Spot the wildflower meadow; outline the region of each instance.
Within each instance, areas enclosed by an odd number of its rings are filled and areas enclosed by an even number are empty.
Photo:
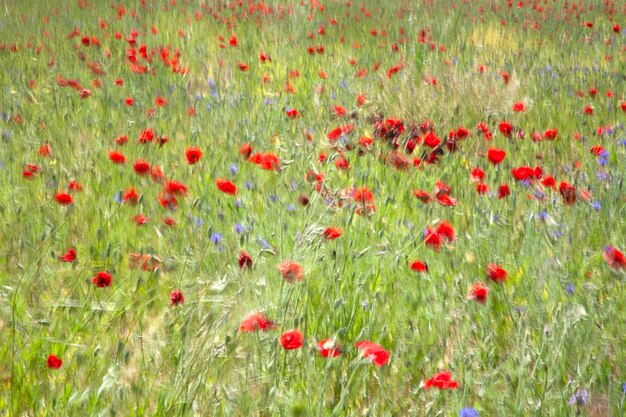
[[[626,405],[626,4],[618,1],[356,0],[1,0],[0,9],[0,416],[272,416],[625,417]]]

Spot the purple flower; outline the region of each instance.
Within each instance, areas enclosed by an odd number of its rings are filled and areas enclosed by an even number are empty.
[[[549,218],[549,213],[545,211],[543,211],[539,213],[538,216],[540,220],[544,221]]]
[[[587,389],[583,389],[582,391],[576,390],[576,392],[570,397],[569,404],[572,405],[576,404],[578,406],[584,406],[587,404],[588,398],[588,393]]]
[[[244,183],[244,185],[246,189],[251,190],[255,187],[254,186],[252,182],[248,181]]]
[[[243,204],[243,202],[239,199],[235,198],[234,203],[236,208],[241,208]]]
[[[211,240],[215,245],[219,244],[222,240],[223,238],[222,234],[218,232],[214,232],[211,236]]]
[[[289,212],[293,212],[296,211],[296,208],[294,204],[289,204],[287,207],[287,211]]]
[[[591,203],[591,208],[595,210],[595,211],[599,211],[601,208],[601,203],[599,201],[595,201]]]
[[[235,233],[241,234],[245,232],[245,227],[242,225],[238,223],[234,225],[234,229],[233,227]]]
[[[609,152],[605,150],[606,151],[602,151],[598,157],[597,161],[599,165],[603,166],[608,164],[609,162],[608,160],[609,156]]]
[[[238,165],[234,163],[230,165],[228,169],[229,174],[233,176],[237,174],[239,171]]]
[[[574,284],[570,283],[568,283],[566,287],[566,290],[567,294],[572,295],[574,293],[575,289],[575,288]]]
[[[458,416],[459,417],[479,417],[479,414],[477,410],[471,407],[464,407],[459,411]]]
[[[123,191],[118,191],[114,196],[114,201],[119,204],[122,204],[123,200],[122,197]]]

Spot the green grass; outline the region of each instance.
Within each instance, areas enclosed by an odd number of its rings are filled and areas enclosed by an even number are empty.
[[[176,416],[199,415],[274,416],[456,416],[461,408],[472,406],[483,416],[625,416],[626,296],[624,273],[608,268],[601,255],[606,244],[626,249],[624,176],[625,62],[626,35],[612,32],[614,22],[626,28],[626,16],[618,6],[612,23],[600,4],[579,16],[554,2],[538,13],[530,6],[492,9],[488,2],[363,2],[326,2],[323,13],[299,2],[269,2],[274,12],[240,18],[249,5],[235,6],[234,29],[225,24],[233,15],[227,5],[156,1],[130,6],[119,20],[117,5],[93,0],[82,10],[76,2],[2,1],[0,23],[0,133],[0,416]],[[369,117],[401,118],[407,127],[431,119],[439,138],[464,125],[472,134],[438,162],[399,172],[383,159],[390,147],[380,138],[361,156],[357,155],[359,137],[376,133]],[[510,170],[521,165],[542,166],[543,172],[593,194],[566,207],[558,191],[514,181]],[[165,210],[157,201],[162,185],[132,172],[132,164],[140,156],[189,188],[176,211]],[[148,74],[137,74],[129,69],[125,39],[136,29],[137,44],[155,52]],[[350,187],[367,187],[375,194],[375,213],[359,216],[352,201],[338,207],[340,192]],[[443,220],[450,221],[458,236],[436,253],[423,243],[423,230]],[[423,204],[412,195],[413,189],[433,190],[438,179],[451,186],[457,207]],[[344,145],[332,146],[325,134],[343,124],[355,123],[345,154],[351,169],[339,171],[332,162]],[[281,172],[265,171],[240,157],[239,148],[249,142],[256,152],[273,152],[281,158]],[[390,361],[380,369],[360,357],[353,343],[370,339],[390,351]],[[240,320],[255,310],[263,312],[279,326],[271,332],[239,333]],[[423,390],[419,384],[444,368],[460,383],[457,390]],[[304,282],[286,284],[275,267],[284,259],[303,265]],[[131,268],[130,253],[156,254],[164,265],[152,273]],[[345,351],[335,359],[322,359],[315,347],[317,341],[335,336]],[[279,343],[281,333],[295,327],[306,336],[303,348],[287,352]],[[304,177],[309,169],[323,173],[334,198],[327,202]],[[61,207],[53,199],[74,178],[83,185],[72,206]],[[160,50],[180,51],[180,65],[189,71],[179,75],[161,63]],[[481,280],[492,290],[484,305],[465,298],[471,285]],[[488,263],[500,263],[510,274],[500,286],[484,277]],[[470,179],[471,168],[483,167],[490,193],[479,195]],[[142,196],[137,206],[117,203],[114,196],[132,185]],[[165,145],[136,143],[147,126],[169,139]],[[214,184],[217,177],[229,178],[240,188],[236,199],[220,192]],[[75,79],[92,93],[88,99],[57,83],[57,77]],[[501,120],[509,120],[526,138],[506,139],[497,130]],[[491,145],[507,151],[504,163],[494,168],[484,156]],[[95,288],[90,278],[104,269],[114,277],[110,288]],[[195,166],[185,163],[185,148],[198,145],[205,154]],[[531,133],[558,128],[557,140],[532,143]],[[602,167],[588,149],[599,144],[609,152],[608,164]],[[238,269],[239,250],[247,250],[255,261],[252,270]],[[355,113],[353,119],[336,119],[330,108],[339,103]],[[330,225],[344,229],[338,240],[325,241],[320,233]],[[586,406],[567,404],[577,389],[590,392]],[[78,261],[71,265],[57,260],[69,246],[77,249]],[[410,271],[408,264],[417,258],[429,264],[427,275]],[[128,160],[124,166],[109,162],[109,150],[121,150]],[[186,298],[183,305],[170,306],[169,294],[180,288]],[[495,138],[488,143],[474,126],[485,121]],[[64,359],[61,369],[48,369],[46,359],[52,353]],[[491,192],[508,182],[512,195],[500,200]],[[29,180],[22,175],[29,162],[43,168]],[[102,46],[80,46],[84,35],[97,37]],[[131,219],[140,212],[151,220],[139,227]],[[297,108],[302,117],[287,120],[285,108]],[[45,142],[53,149],[49,158],[36,153]],[[400,62],[405,67],[389,79],[386,71]],[[96,76],[87,65],[98,62],[105,74]],[[526,112],[513,113],[512,103],[524,101]],[[322,44],[325,53],[309,55],[307,48]],[[167,106],[155,107],[155,96],[167,97]],[[173,228],[160,222],[167,215],[178,221]],[[259,63],[259,52],[268,53],[273,62]],[[369,99],[363,107],[355,105],[358,93]],[[130,141],[121,148],[114,142],[122,134]],[[227,45],[233,32],[238,36],[237,48]],[[508,85],[501,80],[501,70],[512,75]],[[611,134],[596,134],[600,126],[611,127]],[[211,238],[216,231],[224,237],[218,245]],[[426,43],[417,42],[422,29],[426,29]],[[124,106],[126,96],[135,99],[134,107]],[[298,202],[303,194],[311,200],[305,207]],[[250,66],[246,73],[237,68],[241,61]],[[424,156],[422,146],[408,159]],[[591,103],[594,116],[581,113]],[[364,78],[354,76],[362,68],[368,69]],[[81,35],[67,39],[76,27]],[[597,86],[595,99],[586,92]]]

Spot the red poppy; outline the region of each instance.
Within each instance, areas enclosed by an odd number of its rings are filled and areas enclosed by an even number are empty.
[[[523,102],[515,102],[513,106],[513,111],[518,112],[522,112],[525,110],[525,106]]]
[[[559,186],[559,191],[563,199],[563,203],[566,205],[573,205],[576,200],[576,188],[570,184],[564,181],[563,180]]]
[[[123,164],[126,162],[126,158],[122,152],[112,150],[112,151],[109,152],[109,158],[113,163],[118,164]]]
[[[489,148],[488,151],[487,155],[489,160],[493,165],[497,165],[501,163],[505,157],[507,152],[503,150],[498,148]]]
[[[455,231],[452,225],[446,221],[444,220],[445,221],[441,221],[437,227],[436,232],[439,235],[450,242],[452,242],[455,238]]]
[[[546,139],[552,140],[556,139],[557,133],[558,135],[558,130],[556,129],[549,129],[545,131],[543,135]]]
[[[240,154],[246,159],[250,158],[250,157],[252,153],[252,148],[250,144],[246,143],[247,144],[242,145],[239,151]]]
[[[424,243],[428,246],[436,251],[440,249],[441,244],[441,240],[439,236],[435,231],[430,228],[427,228],[425,232]]]
[[[76,249],[72,248],[68,248],[65,254],[59,257],[58,259],[63,262],[67,262],[70,263],[75,261],[77,257]]]
[[[152,128],[147,128],[141,132],[138,142],[141,144],[151,143],[155,136],[155,134]]]
[[[475,300],[482,304],[484,304],[486,300],[487,296],[490,291],[483,283],[478,282],[478,283],[473,284],[468,293],[467,298],[470,300]]]
[[[133,168],[136,173],[141,176],[146,175],[150,172],[150,167],[149,163],[145,160],[141,158],[138,158],[134,163]]]
[[[607,265],[614,269],[618,270],[622,270],[626,271],[626,257],[620,250],[615,247],[611,245],[607,245],[603,251],[602,256]]]
[[[286,282],[291,283],[302,281],[304,279],[304,275],[302,266],[297,263],[288,261],[283,261],[276,266],[282,277]]]
[[[38,151],[38,155],[45,157],[47,157],[51,155],[52,150],[49,144],[45,143],[40,147]]]
[[[377,344],[369,341],[360,341],[354,344],[357,349],[358,349],[361,356],[362,357],[369,360],[378,367],[382,367],[384,365],[388,362],[390,356],[389,352]]]
[[[123,196],[123,202],[128,202],[133,205],[137,204],[140,196],[134,189],[133,187],[130,187],[124,191]]]
[[[53,369],[59,369],[62,365],[63,362],[62,359],[53,354],[51,354],[47,359],[47,364],[48,368]]]
[[[424,389],[436,388],[441,389],[457,389],[459,385],[458,382],[454,381],[450,372],[448,371],[443,371],[436,374],[427,380],[423,385]]]
[[[480,181],[477,185],[476,183],[476,192],[481,195],[487,193],[488,190],[489,192],[489,187],[485,184],[481,182]]]
[[[170,217],[166,217],[162,219],[162,222],[166,225],[171,227],[176,225],[176,220]]]
[[[69,181],[68,187],[70,191],[78,192],[81,192],[83,189],[82,185],[75,180],[73,179]]]
[[[479,167],[477,167],[472,169],[471,174],[471,181],[476,182],[480,182],[484,180],[486,176],[484,171]]]
[[[63,192],[58,192],[55,196],[54,198],[58,204],[63,205],[69,205],[73,204],[73,199],[71,195],[67,193]]]
[[[549,188],[553,188],[556,186],[556,182],[553,176],[547,176],[541,180],[541,183],[544,187]]]
[[[440,138],[436,136],[434,132],[431,130],[424,136],[423,141],[424,145],[433,148],[437,147],[441,142]]]
[[[171,180],[166,182],[164,187],[164,191],[170,194],[185,196],[187,192],[187,188],[184,184],[174,180]]]
[[[294,330],[286,331],[281,335],[280,342],[283,348],[287,350],[292,350],[297,349],[303,346],[303,336],[301,332],[295,329]]]
[[[179,288],[179,290],[173,291],[172,292],[170,296],[170,305],[176,305],[184,303],[184,297],[182,292]]]
[[[598,156],[604,152],[605,152],[605,150],[602,146],[598,145],[594,145],[596,146],[592,146],[590,149],[591,154],[595,156]]]
[[[342,235],[342,229],[337,227],[328,227],[323,231],[322,235],[328,240],[332,240],[336,239]]]
[[[238,264],[241,269],[247,268],[251,268],[253,264],[253,260],[248,252],[242,250],[239,254],[238,259]]]
[[[223,178],[217,178],[215,182],[219,190],[227,194],[232,195],[236,195],[238,190],[237,186],[228,180]]]
[[[96,274],[92,279],[92,283],[98,287],[101,288],[108,287],[111,285],[112,279],[111,275],[107,272],[105,271],[101,271]]]
[[[145,216],[146,215],[140,214],[136,214],[138,215],[133,216],[133,222],[134,222],[139,226],[146,224],[150,219]]]
[[[442,205],[445,206],[456,206],[458,203],[458,201],[447,194],[439,194],[441,195],[437,195],[437,202]]]
[[[437,181],[435,187],[434,194],[438,196],[443,195],[449,195],[451,192],[451,187],[441,181]]]
[[[167,98],[160,96],[156,96],[155,98],[155,102],[156,106],[161,107],[165,106],[168,102]]]
[[[290,109],[286,111],[286,114],[288,118],[293,119],[300,117],[300,114],[298,110],[296,109]]]
[[[326,358],[330,357],[333,358],[339,356],[342,352],[341,347],[333,337],[328,339],[320,340],[317,344],[317,350],[319,351],[320,355]]]
[[[252,313],[243,319],[240,325],[238,330],[241,332],[254,332],[258,330],[267,331],[277,328],[273,321],[269,320],[261,313]]]
[[[508,275],[507,271],[503,269],[500,265],[496,264],[487,264],[487,277],[495,282],[499,283],[503,283],[507,279]]]
[[[505,136],[510,138],[511,135],[513,130],[513,126],[508,121],[504,121],[499,124],[499,131]]]
[[[507,184],[503,184],[499,186],[498,191],[498,198],[501,199],[502,199],[510,195],[510,191],[508,186]]]
[[[418,199],[424,203],[428,203],[432,201],[432,197],[429,193],[422,189],[418,190],[413,190],[412,194]]]
[[[203,154],[201,150],[197,147],[193,146],[195,147],[191,147],[187,148],[185,155],[188,164],[192,165],[198,162],[202,156]]]
[[[428,267],[426,263],[417,260],[410,263],[410,269],[417,272],[428,272]]]
[[[542,174],[541,168],[538,167],[534,168],[526,166],[520,166],[520,167],[512,169],[511,172],[515,179],[521,181],[529,179],[540,178]]]

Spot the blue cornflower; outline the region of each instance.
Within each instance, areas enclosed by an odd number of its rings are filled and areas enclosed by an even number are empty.
[[[243,204],[242,200],[236,198],[234,201],[235,207],[237,208],[241,208]]]
[[[625,395],[626,393],[626,382],[624,382],[622,386],[623,392]]]
[[[209,86],[211,89],[215,89],[215,81],[213,79],[209,79],[208,84],[209,82]]]
[[[345,89],[348,89],[349,87],[349,86],[348,82],[344,80],[340,80],[339,83],[339,85]]]
[[[196,227],[200,227],[204,224],[204,220],[201,218],[193,216],[190,216],[190,219],[192,222]]]
[[[228,172],[232,175],[234,176],[235,175],[239,172],[239,169],[237,164],[233,163],[228,168]]]
[[[211,240],[215,245],[219,244],[222,240],[223,238],[222,234],[218,232],[214,232],[211,236]]]
[[[574,293],[575,289],[575,288],[574,284],[570,283],[568,283],[566,287],[566,290],[567,294],[572,295]]]
[[[538,216],[540,220],[544,221],[549,218],[549,213],[545,211],[543,211],[539,213]]]
[[[278,201],[279,196],[275,194],[271,194],[269,197],[270,202],[274,203],[274,202]]]
[[[596,175],[597,177],[600,181],[605,181],[609,179],[609,174],[606,172],[599,170],[598,170]]]
[[[458,416],[459,417],[479,417],[479,414],[477,410],[471,407],[464,407],[459,411]]]
[[[570,397],[569,404],[572,405],[576,404],[578,406],[583,406],[587,404],[588,398],[588,393],[587,389],[583,389],[582,391],[576,390],[576,392]]]
[[[254,186],[252,182],[248,181],[246,181],[244,185],[246,189],[251,190],[255,187]]]
[[[115,193],[114,197],[114,201],[119,204],[122,204],[123,200],[122,197],[123,191],[118,191],[120,192]]]
[[[599,201],[595,201],[591,203],[591,208],[596,211],[602,210],[601,209],[601,203]]]
[[[605,150],[603,151],[602,151],[598,157],[597,161],[599,165],[603,166],[608,164],[609,152]]]
[[[296,206],[293,204],[289,204],[287,207],[287,211],[292,212],[296,211]]]
[[[245,232],[245,227],[242,225],[238,223],[236,223],[233,228],[235,233],[241,234]]]

